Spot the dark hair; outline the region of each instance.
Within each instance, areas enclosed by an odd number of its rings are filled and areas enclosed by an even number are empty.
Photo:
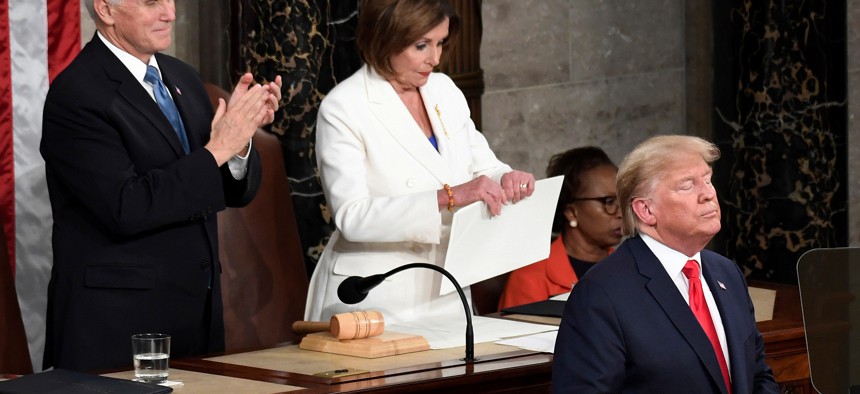
[[[390,61],[391,57],[401,52],[417,41],[425,34],[448,18],[449,28],[447,43],[453,43],[460,30],[460,21],[454,10],[446,0],[364,0],[361,4],[359,19],[356,34],[356,43],[361,59],[382,77],[388,79],[395,77]],[[447,58],[449,51],[445,50],[442,55],[443,61]]]
[[[564,214],[565,207],[572,202],[572,198],[577,198],[582,188],[582,175],[586,172],[595,168],[606,165],[615,168],[616,166],[602,149],[594,146],[587,146],[572,149],[555,155],[551,158],[546,171],[547,178],[564,174],[564,179],[557,204],[553,226],[553,231],[560,232],[566,227],[568,221]]]

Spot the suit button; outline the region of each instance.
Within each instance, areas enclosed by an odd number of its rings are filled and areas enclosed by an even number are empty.
[[[201,268],[202,270],[207,271],[210,269],[211,265],[211,263],[207,260],[203,260],[205,261],[201,262]]]
[[[415,179],[411,179],[411,178],[407,180],[406,185],[408,188],[412,188],[415,187],[416,183]]]

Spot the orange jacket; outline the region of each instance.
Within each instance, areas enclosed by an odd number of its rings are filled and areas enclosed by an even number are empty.
[[[570,263],[562,237],[560,235],[552,242],[548,258],[513,271],[510,275],[499,301],[499,310],[511,307],[549,299],[552,296],[568,292],[579,279]]]

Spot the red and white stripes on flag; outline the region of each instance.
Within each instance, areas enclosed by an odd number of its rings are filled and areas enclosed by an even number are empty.
[[[31,359],[37,372],[41,369],[44,345],[47,287],[52,261],[51,244],[51,213],[45,181],[44,163],[39,153],[43,106],[49,83],[74,57],[80,51],[80,2],[65,0],[0,0],[0,220],[8,237],[11,267],[0,267],[4,269],[11,269],[15,276],[17,292],[23,321],[27,335]]]

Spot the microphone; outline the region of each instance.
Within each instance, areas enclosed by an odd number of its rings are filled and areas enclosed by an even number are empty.
[[[355,304],[364,300],[370,291],[381,283],[388,274],[378,274],[366,278],[357,276],[348,277],[338,288],[337,294],[339,299],[346,304]]]
[[[391,270],[383,274],[378,274],[367,277],[353,276],[349,277],[339,285],[337,292],[339,299],[346,304],[355,304],[364,300],[369,292],[378,285],[386,278],[394,274],[407,269],[416,268],[425,268],[434,270],[442,274],[452,282],[460,297],[466,316],[466,332],[465,357],[463,360],[470,363],[476,361],[474,354],[474,338],[471,312],[464,293],[461,287],[454,277],[446,270],[436,265],[425,263],[410,263]]]

